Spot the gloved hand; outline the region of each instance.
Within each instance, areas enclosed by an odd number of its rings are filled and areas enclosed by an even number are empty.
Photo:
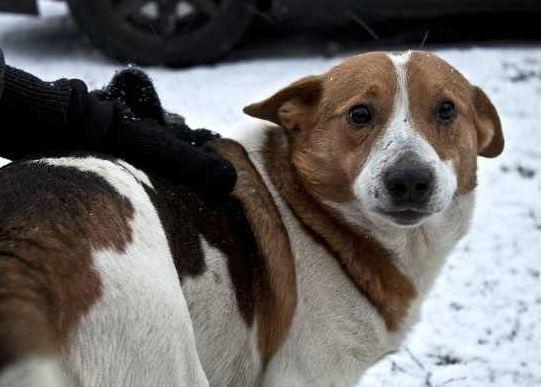
[[[103,142],[103,149],[96,150],[123,158],[137,167],[174,180],[182,184],[219,195],[227,194],[232,191],[236,181],[236,171],[230,162],[203,145],[220,136],[206,129],[193,130],[186,125],[183,117],[164,111],[152,82],[144,72],[135,67],[118,73],[106,88],[92,93],[96,100],[114,102],[115,110],[111,127]]]
[[[206,129],[192,129],[186,125],[184,118],[180,115],[168,112],[164,110],[153,84],[150,78],[141,70],[137,68],[129,68],[116,74],[108,85],[104,89],[91,92],[99,101],[109,101],[116,102],[128,107],[133,116],[141,119],[145,118],[155,120],[156,122],[167,126],[177,139],[184,141],[199,148],[209,141],[219,138],[219,135]]]
[[[233,190],[236,180],[236,172],[230,162],[211,150],[196,147],[185,141],[186,136],[179,137],[179,133],[172,130],[170,125],[160,124],[155,119],[141,118],[137,117],[121,103],[116,102],[114,115],[111,126],[106,135],[96,150],[102,153],[110,154],[123,159],[129,162],[136,167],[155,175],[169,178],[182,185],[188,186],[204,192],[216,195],[227,195]],[[205,133],[205,143],[209,138]],[[192,138],[198,137],[195,133]]]

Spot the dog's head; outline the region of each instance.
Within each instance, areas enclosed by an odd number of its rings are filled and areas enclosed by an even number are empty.
[[[323,75],[304,78],[287,87],[268,99],[244,108],[247,114],[276,123],[285,129],[289,139],[292,162],[307,189],[322,202],[338,205],[352,202],[369,220],[401,227],[416,225],[447,208],[455,196],[474,190],[476,183],[477,155],[493,158],[502,152],[504,143],[500,121],[495,108],[482,90],[472,85],[456,70],[442,59],[426,52],[410,52],[398,55],[375,52],[353,57]]]

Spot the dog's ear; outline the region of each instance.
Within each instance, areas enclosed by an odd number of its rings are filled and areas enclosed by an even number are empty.
[[[478,155],[491,158],[500,155],[504,148],[504,139],[500,119],[494,106],[486,94],[478,87],[473,87],[473,101],[475,112],[475,122],[477,134],[478,146]]]
[[[300,79],[264,101],[250,105],[244,108],[244,112],[248,115],[275,123],[289,130],[302,130],[308,128],[314,124],[317,118],[317,110],[322,91],[322,78],[314,75]]]

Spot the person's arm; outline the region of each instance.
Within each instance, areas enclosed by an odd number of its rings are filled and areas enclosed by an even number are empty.
[[[165,121],[150,113],[146,117],[136,114],[119,98],[106,99],[101,93],[89,93],[85,83],[79,80],[62,80],[51,83],[45,82],[30,74],[3,64],[0,68],[0,129],[3,139],[0,143],[0,158],[17,159],[40,153],[62,150],[87,150],[107,154],[124,159],[137,167],[174,180],[179,183],[219,194],[227,194],[232,190],[236,180],[236,173],[232,165],[218,154],[192,146],[188,141],[198,134],[188,128],[184,136],[177,130],[171,130]]]
[[[18,159],[36,153],[67,149],[95,149],[106,135],[113,118],[114,112],[113,103],[105,103],[90,97],[86,86],[81,80],[70,80],[64,79],[51,83],[45,82],[30,74],[10,66],[4,65],[3,90],[0,99],[0,125],[2,129],[3,141],[0,142],[0,156],[10,159]]]

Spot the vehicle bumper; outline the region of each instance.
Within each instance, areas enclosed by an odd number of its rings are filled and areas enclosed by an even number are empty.
[[[0,0],[0,12],[20,13],[21,14],[38,15],[38,9],[37,0]]]

